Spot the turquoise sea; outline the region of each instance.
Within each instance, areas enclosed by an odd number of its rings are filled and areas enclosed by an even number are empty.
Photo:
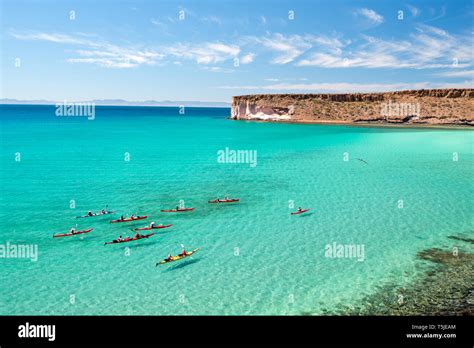
[[[38,260],[0,257],[0,315],[25,315],[132,315],[215,315],[296,315],[304,313],[320,314],[343,305],[352,306],[387,283],[410,284],[426,267],[415,257],[418,251],[432,247],[451,247],[448,235],[473,233],[474,227],[474,134],[472,130],[454,129],[389,128],[258,123],[227,120],[231,110],[224,108],[186,108],[184,116],[174,107],[97,107],[94,121],[79,117],[56,117],[54,106],[27,106],[1,105],[0,181],[0,243],[38,245]],[[175,225],[146,240],[116,245],[103,244],[131,231],[127,228],[143,226],[151,221]],[[122,214],[138,213],[149,215],[149,219],[128,224],[109,224],[113,216],[74,219],[90,210],[98,210],[106,205]],[[334,243],[364,245],[364,260],[325,257],[325,245]],[[219,163],[217,153],[226,150],[256,150],[258,164],[253,167],[246,163]],[[192,258],[166,266],[155,267],[155,263],[171,253],[181,252],[181,245],[203,248]],[[94,231],[81,237],[53,239],[51,235],[65,232],[76,224],[79,229],[93,227]],[[175,207],[180,200],[196,210],[190,213],[166,214],[158,210]],[[208,205],[207,200],[225,196],[240,197],[241,203],[229,205]],[[299,206],[312,208],[311,214],[299,216],[289,214]]]

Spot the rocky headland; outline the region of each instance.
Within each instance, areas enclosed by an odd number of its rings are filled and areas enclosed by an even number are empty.
[[[250,120],[301,123],[385,124],[434,125],[448,126],[452,125],[465,126],[474,126],[474,89],[428,89],[426,90],[414,90],[380,93],[321,94],[267,94],[234,96],[232,100],[231,118],[237,120]]]

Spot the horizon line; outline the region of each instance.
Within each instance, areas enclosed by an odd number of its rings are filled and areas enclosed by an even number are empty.
[[[189,107],[231,107],[231,102],[206,101],[170,101],[172,100],[158,101],[153,100],[145,101],[132,101],[121,99],[102,99],[80,100],[63,100],[59,101],[40,99],[36,100],[28,99],[2,98],[0,101],[0,105],[52,105],[74,103],[93,103],[97,106],[128,106],[159,107],[182,107],[180,106]]]

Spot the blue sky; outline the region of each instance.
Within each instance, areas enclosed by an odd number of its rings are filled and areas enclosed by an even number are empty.
[[[154,100],[230,101],[232,95],[256,93],[324,93],[383,91],[405,89],[455,87],[473,87],[473,30],[474,13],[471,1],[291,1],[111,1],[44,1],[1,0],[1,98],[61,100],[124,99],[133,101]]]

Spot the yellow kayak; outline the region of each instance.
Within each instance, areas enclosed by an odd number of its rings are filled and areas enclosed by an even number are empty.
[[[201,249],[197,248],[190,251],[185,254],[187,255],[181,255],[171,256],[171,260],[166,259],[156,263],[156,266],[181,260],[194,254]]]

